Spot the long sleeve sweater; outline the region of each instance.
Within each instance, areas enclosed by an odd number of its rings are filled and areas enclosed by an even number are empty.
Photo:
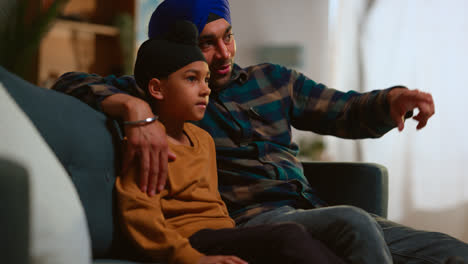
[[[229,216],[226,206],[222,200],[218,191],[218,185],[215,148],[213,140],[210,135],[203,130],[191,124],[187,123],[184,127],[184,131],[191,141],[193,146],[169,144],[170,150],[176,154],[176,160],[168,164],[168,184],[163,191],[151,197],[141,191],[138,186],[139,174],[135,166],[129,171],[128,175],[119,176],[116,180],[116,186],[121,224],[124,231],[136,246],[150,261],[167,261],[171,263],[184,264],[195,263],[204,255],[191,247],[188,238],[197,231],[208,228],[212,229],[231,228],[235,226],[234,221]]]

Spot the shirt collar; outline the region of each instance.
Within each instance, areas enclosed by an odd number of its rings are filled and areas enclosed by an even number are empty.
[[[247,81],[248,75],[247,71],[246,71],[236,64],[233,64],[233,68],[230,81],[224,87],[216,89],[212,89],[213,92],[217,93],[228,88],[235,83],[242,85]]]
[[[244,84],[247,80],[247,75],[248,75],[246,71],[236,64],[234,64],[231,78],[231,82],[237,82],[240,84]]]

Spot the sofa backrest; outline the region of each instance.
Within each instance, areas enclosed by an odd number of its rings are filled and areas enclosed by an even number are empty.
[[[113,139],[106,116],[96,111],[73,97],[62,94],[55,91],[35,86],[29,83],[0,67],[0,80],[11,95],[37,128],[71,177],[84,207],[88,223],[94,257],[110,257],[116,240],[117,231],[114,217],[113,190],[116,172],[116,158],[114,148]]]

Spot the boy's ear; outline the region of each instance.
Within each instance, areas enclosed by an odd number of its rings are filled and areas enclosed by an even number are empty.
[[[148,87],[149,94],[154,98],[159,100],[163,100],[164,98],[164,96],[161,82],[160,80],[156,78],[152,78],[149,82]]]

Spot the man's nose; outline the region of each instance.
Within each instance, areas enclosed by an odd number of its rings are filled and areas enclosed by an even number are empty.
[[[226,45],[222,39],[219,39],[217,45],[216,58],[219,59],[227,59],[230,57],[230,53],[227,46]]]

